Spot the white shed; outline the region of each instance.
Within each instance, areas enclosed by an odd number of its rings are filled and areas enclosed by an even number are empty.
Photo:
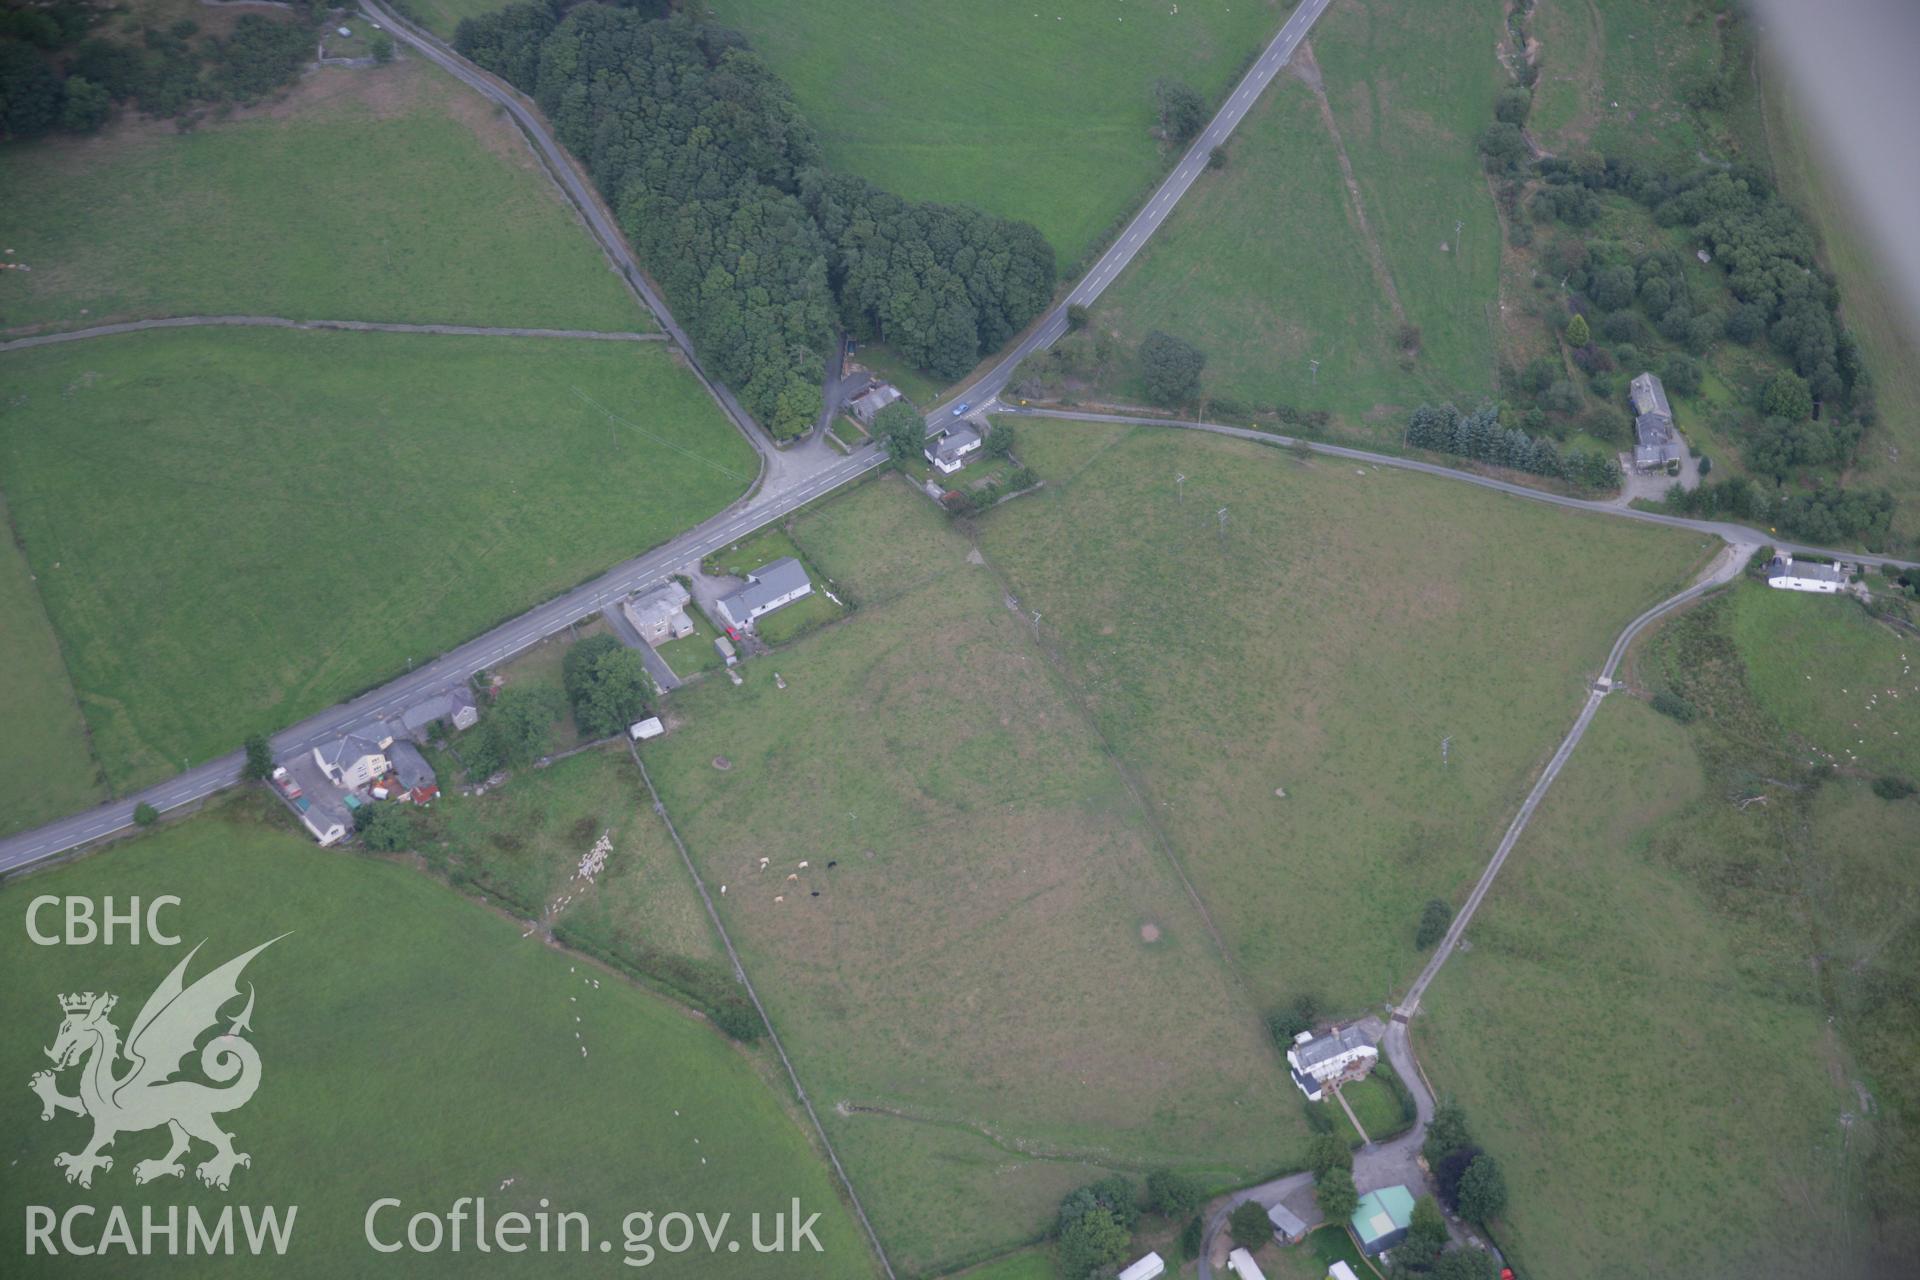
[[[1228,1268],[1241,1280],[1265,1280],[1264,1274],[1250,1253],[1245,1248],[1235,1248],[1228,1256]]]
[[[650,739],[663,735],[665,731],[662,721],[657,717],[649,717],[632,724],[629,729],[630,739],[637,741]]]
[[[1134,1262],[1117,1274],[1116,1280],[1154,1280],[1165,1273],[1165,1264],[1156,1251],[1148,1254]]]

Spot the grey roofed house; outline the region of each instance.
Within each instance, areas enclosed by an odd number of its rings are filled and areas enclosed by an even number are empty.
[[[1630,399],[1637,415],[1654,414],[1665,420],[1670,430],[1673,419],[1670,405],[1661,379],[1651,371],[1638,374],[1630,383]]]
[[[1683,457],[1683,446],[1675,430],[1670,406],[1662,382],[1656,374],[1644,372],[1632,379],[1630,386],[1630,400],[1636,412],[1635,425],[1636,441],[1633,453],[1635,468],[1640,469],[1657,469]]]
[[[446,720],[457,730],[469,728],[478,720],[478,708],[471,691],[464,685],[455,685],[431,695],[412,704],[401,713],[400,724],[408,734],[419,734],[435,721]]]
[[[659,587],[623,602],[621,610],[643,640],[654,645],[692,634],[695,626],[684,610],[691,599],[687,588],[677,581],[670,580]]]
[[[782,557],[747,573],[748,586],[718,601],[718,607],[737,626],[746,625],[762,615],[810,593],[811,583],[805,568],[796,558]]]
[[[420,751],[413,743],[404,740],[395,742],[389,753],[389,760],[403,789],[410,792],[422,787],[437,785],[437,775]]]
[[[1351,1025],[1292,1047],[1292,1053],[1303,1070],[1354,1050],[1374,1047],[1374,1042],[1359,1025]]]
[[[962,425],[946,432],[929,447],[935,461],[948,462],[979,445],[982,438],[976,429],[968,425]]]
[[[1769,580],[1787,577],[1810,581],[1845,583],[1849,581],[1849,574],[1836,565],[1821,562],[1798,559],[1777,553],[1766,567],[1766,575]]]
[[[865,425],[871,425],[878,412],[903,397],[899,389],[885,382],[872,384],[848,401],[847,407],[858,421]]]
[[[384,748],[372,738],[358,733],[350,733],[316,748],[317,756],[325,768],[338,771],[368,756],[384,756]]]

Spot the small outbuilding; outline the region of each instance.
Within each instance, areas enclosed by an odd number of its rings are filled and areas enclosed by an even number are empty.
[[[456,731],[470,728],[479,718],[478,707],[471,690],[464,682],[434,693],[408,706],[401,714],[401,728],[410,735],[420,737],[435,721],[446,721]]]
[[[870,427],[878,413],[887,406],[901,399],[903,395],[898,388],[884,382],[872,382],[847,402],[847,409],[862,426]]]
[[[649,740],[663,735],[665,731],[663,723],[658,717],[648,717],[632,724],[629,729],[630,739],[634,741]]]
[[[1307,1234],[1308,1225],[1283,1204],[1277,1204],[1267,1210],[1267,1216],[1280,1243],[1290,1245],[1298,1242]]]
[[[1410,1228],[1414,1205],[1414,1197],[1405,1185],[1395,1185],[1371,1191],[1362,1196],[1350,1220],[1350,1225],[1365,1254],[1372,1256],[1388,1250],[1405,1238]]]
[[[1337,1258],[1330,1266],[1325,1280],[1358,1280],[1356,1274],[1347,1262]]]
[[[1165,1264],[1156,1251],[1148,1254],[1132,1263],[1118,1273],[1116,1280],[1156,1280],[1165,1273]]]

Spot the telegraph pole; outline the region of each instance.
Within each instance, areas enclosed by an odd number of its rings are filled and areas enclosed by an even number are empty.
[[[1223,550],[1225,546],[1228,518],[1228,509],[1225,505],[1217,511],[1220,538]]]
[[[1310,384],[1317,387],[1317,371],[1321,362],[1317,359],[1310,359]]]
[[[1443,768],[1449,763],[1449,750],[1452,739],[1451,735],[1443,738],[1441,745],[1443,761]]]

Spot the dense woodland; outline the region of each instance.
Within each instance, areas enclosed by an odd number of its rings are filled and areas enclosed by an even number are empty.
[[[626,7],[534,3],[461,22],[454,43],[463,54],[529,93],[553,122],[560,140],[583,161],[703,357],[756,417],[781,438],[805,432],[822,408],[823,359],[838,326],[860,339],[883,339],[916,365],[943,378],[958,377],[1024,327],[1049,299],[1055,278],[1053,251],[1036,229],[972,209],[908,201],[821,166],[819,142],[782,83],[737,33],[651,3]]]
[[[116,16],[71,0],[48,5],[8,4],[0,10],[0,138],[29,138],[55,131],[86,133],[102,127],[117,104],[132,107],[150,116],[188,119],[210,107],[255,101],[289,84],[312,57],[321,8],[300,6],[285,14],[242,14],[225,37],[205,34],[193,19],[181,19],[159,29],[133,16]]]

